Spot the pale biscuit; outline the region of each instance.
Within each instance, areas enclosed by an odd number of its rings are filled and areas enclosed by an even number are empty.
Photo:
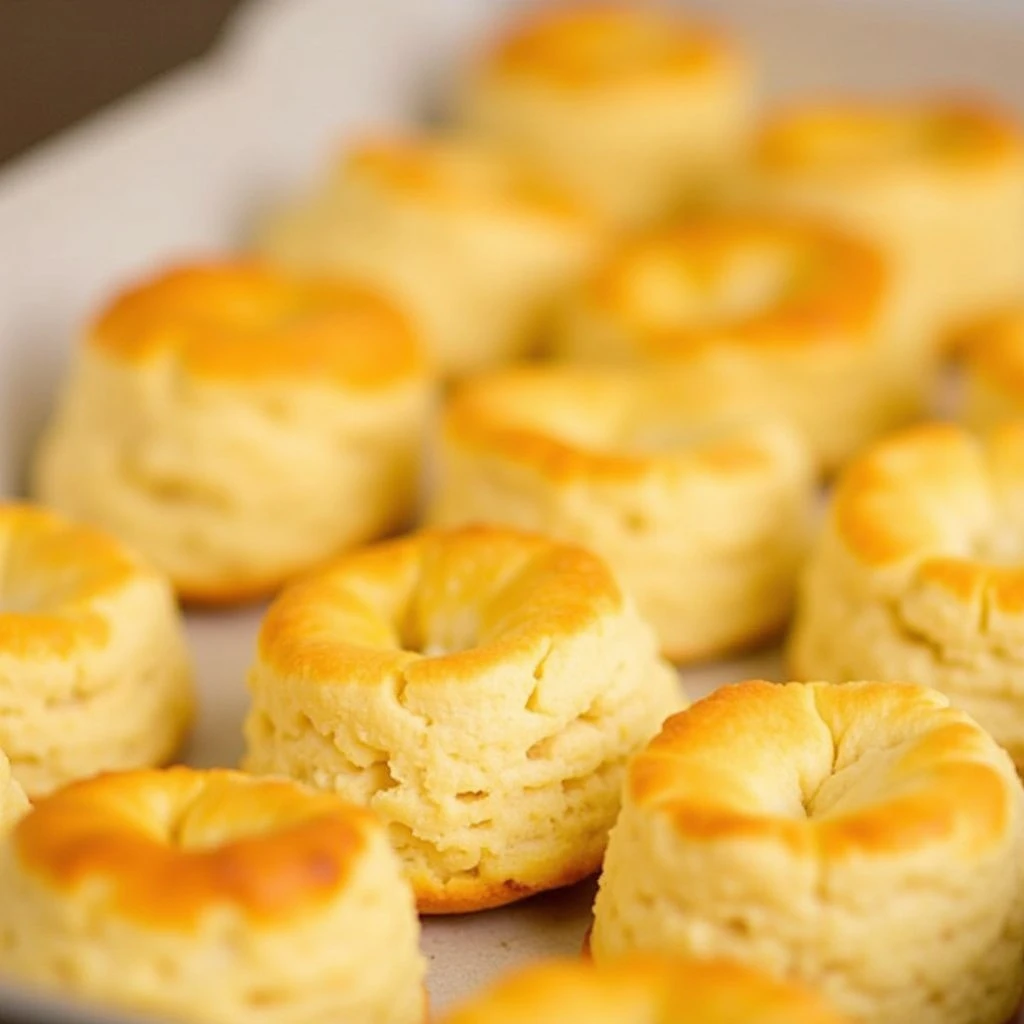
[[[432,386],[424,356],[407,321],[389,302],[364,288],[339,281],[300,280],[252,264],[184,265],[131,288],[105,309],[88,331],[34,463],[34,492],[46,503],[128,540],[168,574],[185,600],[223,603],[275,591],[286,579],[349,546],[387,533],[409,520],[416,504],[421,437],[432,405]]]
[[[802,579],[789,649],[790,669],[796,677],[907,679],[939,689],[992,733],[1020,766],[1024,766],[1024,424],[1006,424],[981,441],[954,425],[935,424],[916,428],[880,443],[852,464],[838,482],[823,530]]]
[[[978,725],[934,690],[900,683],[785,684],[750,682],[724,688],[668,721],[659,736],[630,763],[621,815],[611,835],[596,904],[591,950],[598,964],[633,951],[729,957],[816,989],[837,1009],[864,1024],[1003,1024],[1014,1014],[1024,990],[1024,794],[1008,757]]]
[[[110,775],[73,784],[36,805],[0,846],[0,971],[6,977],[115,1006],[177,1020],[229,1024],[245,1020],[302,1024],[419,1024],[424,1018],[424,960],[417,947],[419,931],[412,894],[380,825],[367,812],[285,780],[262,780],[229,771],[197,771],[180,768]]]
[[[575,293],[559,323],[554,346],[561,357],[590,362],[656,364],[666,378],[675,377],[686,392],[709,393],[724,404],[788,419],[805,435],[823,467],[830,470],[870,439],[920,413],[932,380],[930,367],[904,331],[904,307],[883,259],[873,247],[824,225],[789,216],[721,213],[704,216],[639,235],[621,244]]]
[[[436,523],[494,522],[534,530],[583,545],[605,557],[657,633],[663,652],[675,662],[693,661],[755,644],[780,631],[789,617],[797,575],[811,528],[815,483],[808,448],[790,426],[737,409],[723,409],[705,393],[686,393],[657,374],[538,366],[495,373],[464,385],[445,409],[435,495],[427,515]]]
[[[291,776],[370,807],[385,824],[393,845],[404,861],[423,913],[452,913],[495,906],[581,879],[597,870],[618,807],[625,762],[684,701],[673,669],[658,658],[654,632],[641,620],[603,562],[582,549],[506,529],[483,527],[421,533],[351,554],[281,594],[265,618],[248,682],[253,704],[245,725],[248,770]]]
[[[980,105],[937,98],[914,102],[812,102],[780,112],[763,126],[753,149],[750,172],[753,197],[759,202],[826,216],[882,246],[915,299],[928,338],[941,347],[961,325],[1024,297],[1024,138],[1018,126],[1004,114]]]
[[[1024,418],[1024,304],[1003,312],[974,325],[963,340],[964,391],[960,416],[967,425],[980,430],[985,430],[1005,421]]]
[[[632,226],[658,219],[704,194],[722,169],[737,160],[751,130],[754,90],[752,67],[744,49],[724,33],[672,11],[622,4],[557,9],[537,13],[515,24],[468,68],[458,91],[456,117],[466,132],[495,144],[596,206],[619,224]]]
[[[597,966],[586,962],[553,960],[523,968],[498,981],[445,1017],[439,1024],[626,1024],[843,1024],[843,1020],[816,996],[790,982],[784,982],[730,961],[649,956],[626,956],[614,962]]]
[[[261,230],[256,246],[268,259],[296,270],[346,274],[389,292],[417,324],[442,374],[459,375],[528,355],[536,349],[555,300],[593,263],[605,232],[597,217],[494,151],[466,140],[394,138],[359,142],[342,157],[327,180],[312,195],[272,215]]]
[[[30,505],[0,504],[0,749],[9,757],[14,776],[32,796],[43,794],[68,781],[105,770],[154,766],[168,761],[181,746],[193,715],[192,672],[180,616],[167,580],[113,538]]]

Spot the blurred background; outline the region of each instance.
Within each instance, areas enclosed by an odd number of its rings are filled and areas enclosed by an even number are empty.
[[[244,4],[244,0],[0,0],[0,39],[4,56],[0,63],[0,163],[158,75],[202,54],[214,41],[231,12]]]

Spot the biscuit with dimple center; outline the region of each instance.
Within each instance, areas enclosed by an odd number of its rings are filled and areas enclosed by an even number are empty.
[[[833,468],[867,441],[916,415],[922,409],[931,377],[930,366],[907,340],[902,299],[886,262],[873,247],[822,224],[787,216],[715,214],[660,228],[621,243],[573,295],[557,325],[554,348],[564,358],[591,363],[637,363],[654,365],[686,394],[706,392],[726,406],[788,419],[803,433],[825,469]]]
[[[754,147],[749,172],[749,191],[758,203],[822,215],[875,241],[885,250],[913,296],[923,333],[933,347],[950,335],[948,331],[1024,297],[1024,135],[1007,115],[975,103],[934,98],[915,102],[844,101],[806,104],[778,114],[763,126]]]
[[[535,530],[580,543],[606,558],[637,602],[638,610],[656,629],[663,652],[674,661],[691,661],[762,641],[786,623],[810,525],[814,487],[811,460],[801,439],[789,426],[736,409],[724,409],[705,392],[685,393],[675,384],[666,387],[659,374],[549,367],[504,371],[467,382],[449,403],[444,416],[438,479],[429,515],[439,525],[486,521]]]
[[[1024,795],[1008,757],[979,726],[934,690],[900,683],[785,684],[750,682],[724,688],[668,721],[659,736],[630,763],[622,813],[611,835],[596,904],[590,951],[598,964],[634,951],[730,957],[815,988],[838,1009],[867,1024],[1003,1024],[1017,1008],[1024,984]]]
[[[382,829],[366,812],[287,781],[259,780],[235,772],[175,770],[128,773],[77,783],[39,803],[0,847],[0,969],[10,977],[126,1008],[175,1019],[230,1024],[243,1020],[369,1024],[418,1024],[423,1018],[424,961],[417,948],[419,930],[411,893]]]
[[[865,676],[905,679],[936,687],[988,729],[1019,765],[1024,764],[1024,426],[1010,422],[980,441],[954,425],[928,425],[897,435],[863,454],[839,480],[820,536],[806,568],[789,645],[790,670],[800,678]]]
[[[191,667],[180,616],[166,578],[112,538],[30,505],[0,504],[0,748],[10,759],[14,775],[33,797],[73,779],[111,769],[145,767],[165,763],[180,747],[192,718],[194,700]]]
[[[791,983],[780,982],[758,972],[727,961],[705,961],[635,955],[600,967],[580,961],[548,961],[522,969],[494,984],[441,1020],[441,1024],[562,1024],[574,1020],[590,1024],[842,1024],[842,1019],[824,1005],[819,998]]]
[[[126,291],[101,314],[88,333],[33,465],[33,490],[44,502],[129,540],[170,576],[178,592],[187,600],[226,603],[274,591],[287,579],[351,545],[391,531],[412,516],[416,498],[421,437],[433,397],[429,371],[414,332],[391,303],[360,285],[295,278],[253,265],[224,263],[178,267]]]
[[[597,870],[617,808],[625,761],[683,701],[675,674],[657,655],[656,639],[601,560],[581,549],[508,529],[482,527],[423,533],[356,552],[286,590],[272,606],[261,628],[257,657],[248,679],[253,704],[246,722],[246,768],[259,773],[286,774],[368,805],[386,825],[425,912],[456,912],[494,906],[577,880]]]
[[[605,235],[601,219],[491,150],[463,140],[395,138],[363,141],[345,153],[329,178],[315,193],[272,215],[261,231],[256,245],[267,258],[296,270],[346,274],[390,293],[418,326],[440,370],[447,375],[460,375],[535,352],[554,302],[593,261]]]
[[[737,159],[750,131],[754,78],[747,53],[721,32],[669,11],[607,5],[543,12],[512,26],[466,70],[457,95],[457,118],[464,132],[498,146],[596,206],[620,224],[633,226],[663,217],[707,191],[719,171]]]

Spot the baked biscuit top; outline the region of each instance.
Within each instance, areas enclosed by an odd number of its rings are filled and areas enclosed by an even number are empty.
[[[169,359],[190,375],[223,381],[245,383],[278,378],[313,382],[324,381],[356,388],[373,388],[424,373],[424,356],[409,323],[389,301],[366,286],[336,280],[299,278],[253,263],[224,263],[182,264],[127,290],[104,310],[93,323],[87,344],[130,364]]]
[[[883,257],[870,246],[823,225],[797,218],[740,214],[698,218],[635,238],[621,246],[591,279],[581,297],[581,304],[622,328],[642,354],[657,357],[683,355],[709,345],[727,345],[770,350],[788,350],[834,344],[866,343],[888,297],[889,273]]]
[[[462,386],[450,401],[444,419],[444,432],[457,446],[491,453],[534,468],[553,481],[568,482],[584,479],[626,483],[652,477],[698,477],[725,483],[773,476],[785,468],[802,469],[808,460],[794,431],[768,418],[721,407],[705,393],[685,394],[682,383],[664,381],[660,374],[557,366],[538,368],[518,368],[478,378]]]
[[[967,101],[934,99],[916,102],[888,103],[855,100],[808,104],[779,113],[765,125],[754,147],[754,160],[760,169],[789,175],[856,180],[863,176],[933,173],[951,175],[1000,166],[1005,160],[1024,161],[1024,138],[1015,122],[1000,111]]]
[[[374,822],[369,813],[288,781],[263,779],[228,770],[199,771],[178,767],[163,771],[144,771],[106,775],[72,784],[39,802],[15,829],[11,841],[23,872],[65,895],[96,886],[110,911],[140,923],[191,931],[205,914],[227,907],[239,912],[256,925],[284,921],[333,901],[345,888],[354,865],[364,853]]]
[[[538,665],[560,641],[594,629],[624,608],[622,592],[605,563],[584,549],[515,530],[488,526],[472,526],[448,530],[429,530],[347,555],[285,590],[268,611],[258,640],[261,660],[282,675],[330,685],[393,685],[400,704],[402,687],[409,683],[471,681],[492,672]]]
[[[409,200],[446,210],[544,222],[565,228],[591,229],[597,226],[596,215],[560,189],[484,145],[456,139],[395,137],[366,139],[341,155],[334,168],[334,181],[359,181],[382,190],[388,190]]]
[[[672,11],[594,4],[575,8],[542,12],[513,26],[484,59],[480,73],[496,78],[530,81],[567,90],[592,89],[625,89],[691,79],[738,69],[744,59],[736,44],[708,27]]]
[[[627,784],[633,803],[666,822],[679,835],[693,842],[746,841],[781,845],[792,854],[810,859],[907,855],[941,847],[968,861],[1009,841],[1017,782],[1007,757],[981,728],[934,689],[896,683],[772,683],[752,681],[725,687],[668,720],[659,735],[632,763]]]
[[[779,981],[749,968],[725,960],[692,960],[634,954],[597,967],[584,961],[553,960],[523,969],[498,982],[469,1004],[444,1018],[442,1024],[551,1024],[573,1021],[589,1024],[801,1024],[842,1024],[842,1020],[815,996],[790,983]]]
[[[68,657],[81,648],[102,646],[110,636],[109,600],[137,580],[159,585],[161,577],[115,539],[98,530],[71,522],[42,508],[28,504],[0,503],[0,654],[22,658]]]

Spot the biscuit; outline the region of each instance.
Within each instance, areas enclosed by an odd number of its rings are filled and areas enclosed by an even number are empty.
[[[801,581],[792,633],[788,645],[790,670],[797,678],[862,678],[905,679],[935,687],[992,733],[1021,767],[1024,760],[1024,424],[1007,424],[980,441],[955,425],[937,424],[918,427],[882,442],[853,463],[838,481],[824,526]]]
[[[843,1024],[843,1019],[826,1007],[819,998],[790,982],[776,980],[763,973],[723,960],[705,961],[652,956],[634,956],[598,966],[586,962],[553,960],[521,969],[495,983],[445,1017],[439,1024],[565,1024],[574,1020],[590,1024],[673,1024],[684,1021],[688,1024]]]
[[[612,832],[596,902],[591,952],[598,965],[630,952],[729,957],[814,988],[838,1010],[865,1024],[1003,1024],[1015,1013],[1024,987],[1024,794],[1008,757],[978,725],[935,690],[901,683],[773,684],[755,681],[727,687],[668,720],[661,733],[629,766],[622,813]]]
[[[421,436],[432,404],[432,385],[425,358],[410,326],[388,301],[359,285],[294,278],[253,264],[213,263],[178,267],[124,291],[91,325],[35,460],[33,486],[41,501],[128,540],[170,576],[179,594],[188,601],[226,603],[271,593],[290,577],[356,543],[388,533],[410,519],[416,503]]]
[[[721,170],[738,159],[752,127],[754,77],[749,57],[736,41],[677,12],[619,3],[543,11],[513,25],[465,71],[456,100],[456,118],[463,131],[494,144],[596,206],[620,226],[636,226],[665,216],[704,195]]]
[[[39,796],[73,779],[106,770],[147,767],[167,762],[181,746],[193,716],[192,672],[181,619],[166,579],[113,538],[29,504],[0,503],[0,749],[8,756],[14,776],[32,796]]]
[[[693,661],[751,645],[779,631],[787,620],[810,529],[815,490],[812,462],[804,441],[790,426],[736,410],[723,410],[701,393],[683,394],[678,386],[665,387],[659,374],[561,366],[500,371],[465,384],[445,408],[436,492],[428,514],[437,523],[493,522],[538,531],[586,546],[606,559],[656,631],[663,651],[673,662]]]
[[[963,340],[964,388],[961,417],[968,426],[980,430],[986,430],[1005,421],[1024,417],[1024,306],[1017,306],[974,325]]]
[[[508,529],[482,527],[422,533],[355,552],[280,594],[264,621],[248,683],[253,703],[245,725],[248,770],[293,777],[371,808],[385,825],[413,883],[421,913],[450,913],[484,909],[579,880],[597,871],[617,808],[625,761],[683,701],[674,671],[658,658],[656,640],[603,562],[583,549]]]
[[[786,215],[716,213],[640,234],[618,246],[575,293],[559,322],[554,344],[558,355],[581,362],[654,362],[689,392],[708,393],[724,403],[787,418],[807,437],[823,467],[830,470],[870,439],[920,413],[933,375],[906,330],[905,308],[885,261],[874,247],[821,224]]]
[[[1024,297],[1024,138],[1019,127],[1004,114],[980,104],[934,98],[917,102],[812,102],[779,113],[763,126],[754,145],[750,172],[757,201],[824,216],[880,244],[916,299],[931,343],[940,345],[964,324]]]
[[[0,845],[0,970],[7,977],[118,1007],[177,1020],[229,1024],[245,1020],[363,1024],[419,1024],[423,1020],[425,963],[417,947],[419,931],[412,895],[382,829],[367,812],[285,780],[262,780],[223,770],[176,769],[116,774],[73,784],[39,803]]]
[[[497,153],[467,140],[394,138],[365,141],[349,150],[315,194],[275,213],[263,227],[256,244],[266,258],[295,270],[345,274],[391,293],[418,326],[442,374],[459,375],[531,354],[536,348],[555,301],[595,259],[605,230],[596,216]]]

